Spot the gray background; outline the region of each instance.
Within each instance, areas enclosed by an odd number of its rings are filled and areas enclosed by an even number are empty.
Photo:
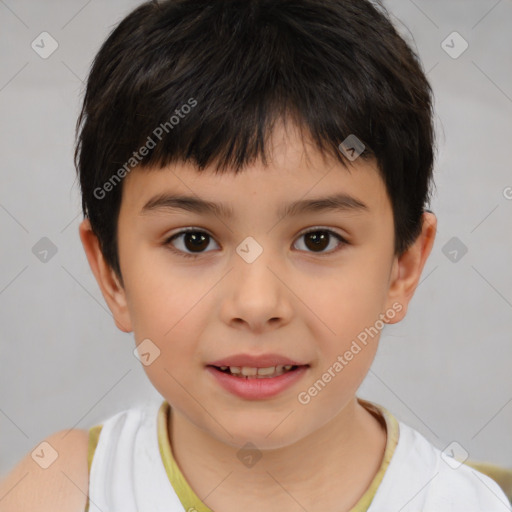
[[[86,429],[114,413],[146,401],[160,399],[133,354],[133,336],[117,330],[89,267],[78,236],[80,213],[79,191],[72,160],[75,124],[88,67],[108,32],[140,2],[133,0],[100,1],[0,0],[0,137],[1,159],[0,186],[0,440],[0,475],[4,474],[26,453],[52,432],[73,427]],[[455,440],[474,458],[512,466],[512,270],[512,187],[510,156],[512,122],[512,0],[386,1],[400,29],[416,45],[435,92],[439,153],[435,171],[437,190],[431,206],[439,220],[437,239],[405,321],[385,328],[375,363],[360,391],[360,396],[382,404],[442,449]],[[48,31],[60,46],[51,56],[44,60],[30,46],[42,31]],[[469,43],[469,48],[455,60],[440,45],[455,30]],[[43,263],[31,250],[42,237],[48,237],[58,250]],[[447,39],[453,51],[460,49],[460,41]],[[462,243],[468,251],[461,257]]]

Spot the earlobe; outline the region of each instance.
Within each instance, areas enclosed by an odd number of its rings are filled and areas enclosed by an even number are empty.
[[[437,226],[437,219],[433,213],[427,210],[423,214],[422,223],[422,231],[415,241],[401,256],[394,259],[393,263],[388,294],[388,307],[392,307],[393,304],[398,303],[402,306],[399,314],[395,315],[393,319],[389,319],[387,323],[396,323],[402,320],[406,315],[408,305],[414,294],[420,280],[423,269],[434,244]]]
[[[99,286],[103,296],[112,314],[117,327],[124,332],[130,333],[133,330],[127,305],[126,294],[113,269],[109,266],[105,260],[101,250],[99,241],[91,226],[89,219],[85,218],[81,223],[79,227],[79,233],[89,264]]]

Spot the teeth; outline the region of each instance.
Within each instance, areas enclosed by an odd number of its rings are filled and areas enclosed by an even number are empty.
[[[241,367],[241,374],[245,376],[253,376],[257,375],[258,371],[258,369],[257,368]]]
[[[286,372],[290,370],[294,366],[290,365],[279,365],[270,367],[262,368],[227,366],[221,366],[220,369],[224,371],[229,368],[229,372],[233,375],[244,377],[251,377],[262,378],[275,377],[281,375]]]
[[[274,367],[270,367],[266,368],[258,368],[257,370],[257,374],[261,376],[270,375],[271,375],[276,372],[276,368]]]

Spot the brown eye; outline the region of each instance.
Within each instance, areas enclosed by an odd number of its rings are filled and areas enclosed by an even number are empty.
[[[196,257],[205,252],[210,252],[203,250],[208,247],[211,237],[208,233],[198,230],[191,229],[187,230],[184,230],[172,236],[165,241],[163,245],[170,245],[172,250],[185,257]],[[179,248],[177,249],[173,248],[173,242],[181,238],[181,243],[180,245],[185,248]]]
[[[341,247],[347,243],[346,240],[332,230],[320,229],[315,229],[301,234],[299,238],[304,237],[305,242],[304,243],[309,252],[320,253],[326,252],[329,253],[336,252]],[[333,240],[334,237],[339,243],[334,245],[338,245],[338,248],[330,251],[325,251]]]
[[[205,249],[208,245],[207,240],[208,242],[209,235],[199,232],[190,232],[185,234],[183,239],[185,247],[190,250],[194,251],[195,249],[200,251]]]

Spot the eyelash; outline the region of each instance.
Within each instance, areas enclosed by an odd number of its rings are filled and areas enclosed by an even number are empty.
[[[185,258],[196,258],[209,251],[204,251],[200,253],[188,253],[174,248],[171,243],[175,239],[188,233],[195,233],[204,234],[209,237],[213,238],[210,234],[202,230],[194,228],[188,228],[178,232],[167,238],[163,243],[163,245],[169,248],[173,252]],[[345,246],[350,244],[340,235],[332,230],[320,227],[315,227],[299,234],[298,238],[311,233],[319,232],[323,232],[333,236],[341,243],[340,247],[327,253],[308,251],[312,254],[325,255],[336,253]]]

